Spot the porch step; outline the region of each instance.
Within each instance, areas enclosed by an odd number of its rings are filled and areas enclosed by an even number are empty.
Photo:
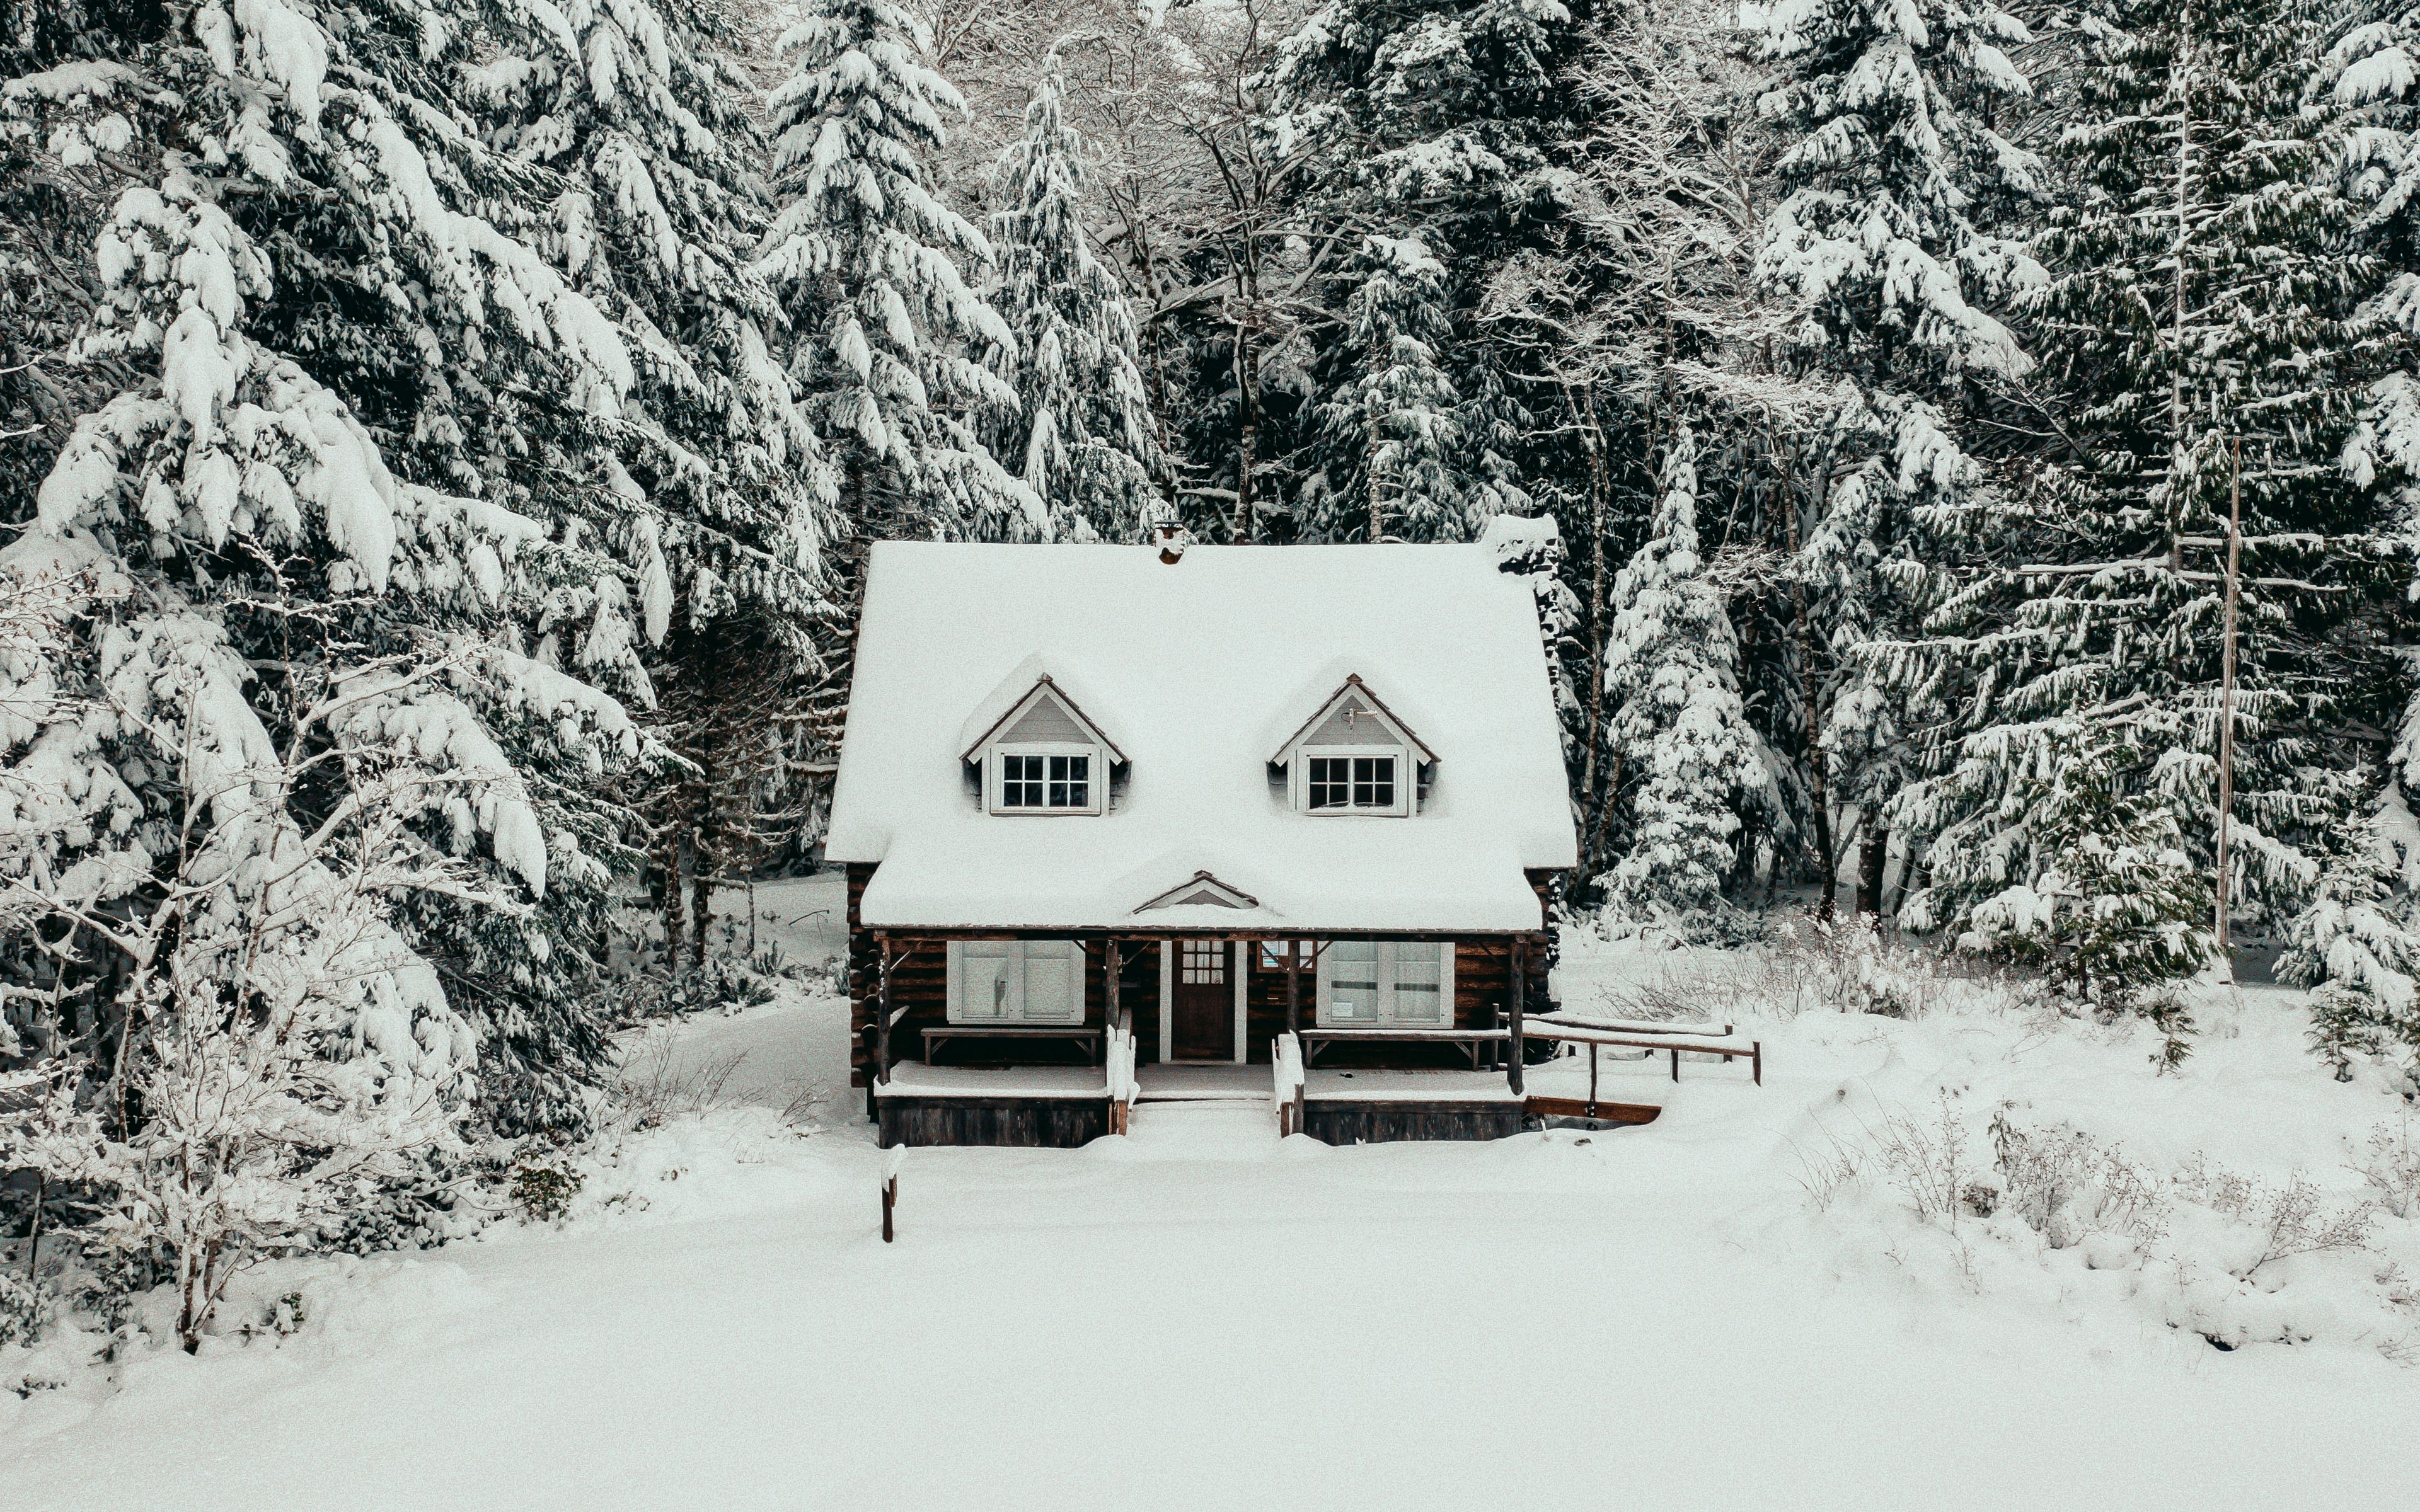
[[[1156,1064],[1137,1068],[1138,1104],[1163,1103],[1269,1102],[1272,1095],[1272,1073],[1266,1066],[1241,1066],[1230,1064]]]
[[[1231,1098],[1137,1103],[1129,1118],[1127,1149],[1144,1157],[1240,1159],[1265,1158],[1278,1148],[1275,1119],[1265,1098],[1255,1103]]]

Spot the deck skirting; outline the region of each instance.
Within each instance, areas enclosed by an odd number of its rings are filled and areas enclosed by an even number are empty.
[[[1075,1149],[1109,1134],[1109,1105],[1107,1098],[931,1096],[888,1094],[877,1098],[878,1141],[882,1147],[970,1146],[1002,1148]]]
[[[1507,1137],[1523,1132],[1525,1108],[1520,1101],[1497,1099],[1452,1102],[1430,1100],[1383,1101],[1365,1098],[1327,1100],[1308,1097],[1303,1103],[1302,1133],[1330,1146],[1410,1141],[1478,1141]]]

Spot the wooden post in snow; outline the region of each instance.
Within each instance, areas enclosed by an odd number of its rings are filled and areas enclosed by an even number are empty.
[[[1118,941],[1113,937],[1106,939],[1105,1026],[1101,1041],[1105,1065],[1110,1034],[1120,1023],[1120,953]]]
[[[1511,1091],[1516,1096],[1524,1095],[1524,1022],[1528,941],[1517,937],[1513,942],[1511,964],[1510,1026],[1510,1050],[1508,1083]]]

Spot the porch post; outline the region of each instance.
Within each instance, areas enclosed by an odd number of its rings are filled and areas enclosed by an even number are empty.
[[[877,1001],[875,1026],[875,1053],[877,1071],[876,1082],[887,1081],[890,1070],[890,1034],[891,1028],[892,950],[887,933],[876,936],[879,953]]]
[[[1120,1023],[1120,955],[1119,943],[1113,936],[1106,939],[1105,1026],[1101,1041],[1103,1059],[1106,1063],[1109,1038]]]
[[[1298,1035],[1300,1026],[1299,952],[1301,942],[1297,940],[1288,940],[1286,955],[1287,993],[1287,1030],[1290,1035]]]
[[[1524,1038],[1523,1022],[1525,1007],[1528,942],[1526,938],[1516,938],[1512,945],[1511,966],[1511,987],[1509,1011],[1510,1043],[1508,1080],[1510,1090],[1516,1096],[1524,1094]]]

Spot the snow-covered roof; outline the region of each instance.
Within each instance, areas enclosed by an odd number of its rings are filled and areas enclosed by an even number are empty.
[[[1529,932],[1543,924],[1525,870],[1572,866],[1576,849],[1533,596],[1483,546],[1192,547],[1170,565],[1151,547],[898,544],[874,547],[826,855],[834,861],[880,863],[861,899],[869,927],[1431,932]],[[1273,747],[1324,706],[1353,676],[1435,757],[1432,789],[1413,817],[1315,816],[1294,812],[1268,767]],[[1089,817],[987,814],[961,760],[1045,676],[1118,747],[1127,775],[1110,812]],[[1218,902],[1192,885],[1206,872],[1219,886]]]

